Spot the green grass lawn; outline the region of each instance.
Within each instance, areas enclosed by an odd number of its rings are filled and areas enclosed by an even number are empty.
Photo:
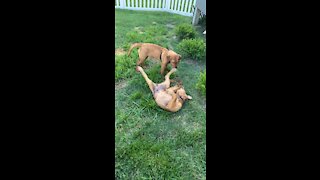
[[[206,99],[196,88],[200,72],[205,69],[205,60],[201,61],[196,61],[189,59],[182,59],[177,71],[170,78],[182,80],[187,93],[194,98],[186,102],[181,110],[175,113],[168,112],[157,106],[147,85],[141,74],[135,71],[136,62],[138,58],[137,49],[133,50],[131,57],[127,57],[126,53],[131,43],[138,42],[146,42],[155,43],[165,47],[169,47],[174,50],[180,41],[175,36],[174,27],[181,23],[191,23],[191,18],[173,14],[161,12],[153,12],[121,10],[116,9],[115,12],[115,46],[116,50],[115,85],[115,113],[116,117],[115,126],[115,163],[116,179],[206,179]],[[163,81],[164,77],[160,75],[160,61],[152,60],[147,59],[146,64],[145,71],[152,80],[157,83]],[[198,37],[203,37],[199,32]]]

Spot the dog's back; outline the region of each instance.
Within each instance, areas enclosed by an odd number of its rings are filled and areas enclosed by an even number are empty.
[[[139,53],[141,53],[147,56],[151,56],[152,57],[157,58],[159,59],[161,54],[163,50],[166,50],[166,48],[164,48],[158,45],[150,43],[136,43],[132,44],[128,52],[128,56],[130,56],[131,53],[134,48],[140,48]]]
[[[142,45],[140,49],[140,53],[145,55],[146,56],[157,59],[161,60],[159,59],[161,59],[161,55],[164,50],[164,48],[158,45],[149,43],[146,43]]]

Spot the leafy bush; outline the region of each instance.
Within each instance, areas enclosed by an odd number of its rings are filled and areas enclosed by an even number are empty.
[[[138,57],[136,53],[132,53],[132,57],[128,57],[127,55],[116,56],[115,59],[116,59],[115,66],[115,80],[118,81],[122,79],[130,78],[135,73],[136,61]]]
[[[200,72],[200,75],[197,83],[196,86],[197,89],[200,90],[201,94],[205,96],[206,94],[206,70],[203,71],[205,72]]]
[[[205,42],[201,39],[184,39],[179,43],[177,47],[180,54],[184,57],[195,59],[197,59],[199,60],[205,57],[206,51],[206,46]]]
[[[192,25],[190,24],[188,24],[184,23],[179,25],[175,28],[175,32],[178,38],[181,39],[194,38],[196,34],[196,32]]]
[[[128,32],[126,35],[126,41],[130,43],[141,42],[146,38],[146,35],[144,34],[140,34],[139,32],[131,31],[133,32]]]

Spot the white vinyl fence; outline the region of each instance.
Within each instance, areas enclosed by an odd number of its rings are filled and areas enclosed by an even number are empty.
[[[186,16],[193,16],[194,9],[195,3],[196,5],[196,0],[115,0],[115,8],[123,9],[136,10],[158,11],[164,11],[178,14]]]

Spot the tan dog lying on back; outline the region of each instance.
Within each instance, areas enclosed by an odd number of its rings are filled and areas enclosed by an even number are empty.
[[[135,43],[133,44],[132,44],[129,50],[128,55],[129,56],[133,48],[140,47],[138,50],[139,57],[139,61],[137,63],[137,67],[141,65],[148,57],[161,60],[162,61],[161,65],[161,69],[160,74],[161,72],[162,76],[166,68],[169,63],[172,65],[172,68],[177,68],[177,66],[179,62],[181,59],[181,55],[178,54],[171,50],[169,50],[158,45],[149,43]],[[137,69],[136,69],[137,71],[139,70]]]
[[[150,80],[147,75],[144,71],[142,67],[138,66],[137,65],[137,69],[142,75],[146,81],[149,87],[158,106],[168,111],[175,112],[179,111],[182,107],[185,101],[192,99],[191,95],[187,95],[185,91],[183,86],[179,85],[177,85],[170,87],[170,75],[176,71],[177,70],[176,68],[172,68],[170,72],[165,75],[165,81],[157,84]]]

